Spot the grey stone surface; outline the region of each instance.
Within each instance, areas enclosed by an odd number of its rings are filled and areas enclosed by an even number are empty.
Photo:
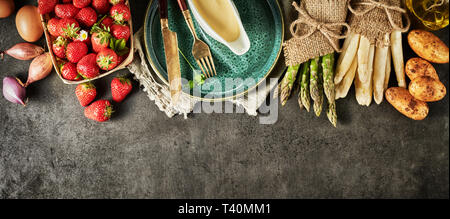
[[[431,114],[425,121],[417,122],[405,118],[385,102],[379,106],[374,105],[369,108],[358,106],[352,90],[348,98],[337,103],[340,120],[339,128],[333,129],[324,116],[318,119],[311,114],[299,111],[295,99],[290,100],[285,108],[279,108],[279,121],[273,125],[260,125],[258,118],[240,114],[193,114],[186,120],[181,117],[169,119],[137,88],[124,103],[116,106],[116,114],[110,122],[101,124],[85,119],[74,94],[75,86],[64,85],[55,73],[46,79],[30,86],[27,91],[29,98],[28,106],[24,107],[7,102],[4,98],[0,98],[0,198],[449,198],[449,102],[448,95],[443,101],[430,104]],[[13,17],[0,20],[0,48],[5,49],[21,41],[15,28]],[[10,75],[26,79],[29,61],[16,61],[7,56],[0,64],[0,73],[2,77]],[[136,29],[142,25],[147,1],[131,1]],[[95,81],[101,98],[111,98],[108,86],[112,77]],[[445,85],[449,88],[449,65],[435,65]],[[436,33],[448,44],[448,28]],[[36,1],[16,1],[18,8],[25,3]],[[407,58],[413,53],[406,47]]]

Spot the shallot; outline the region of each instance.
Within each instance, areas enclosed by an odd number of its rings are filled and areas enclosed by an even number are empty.
[[[9,101],[13,103],[21,104],[25,106],[25,102],[24,101],[26,94],[26,90],[21,81],[17,78],[9,77],[5,77],[3,80],[3,96]]]
[[[0,56],[3,60],[4,53],[20,60],[30,60],[44,53],[44,49],[42,47],[29,43],[19,43],[5,51],[0,51]]]
[[[45,78],[46,77],[51,73],[52,69],[52,60],[50,54],[47,52],[35,58],[30,65],[29,69],[27,82],[25,83],[25,87],[26,87],[32,83],[40,80]]]

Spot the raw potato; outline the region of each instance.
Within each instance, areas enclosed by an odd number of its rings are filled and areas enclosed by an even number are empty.
[[[431,62],[444,64],[449,62],[449,49],[442,40],[433,34],[427,31],[421,30],[412,30],[408,35],[408,41],[410,46],[416,54],[417,54],[421,57]]]
[[[391,35],[391,50],[395,73],[396,73],[396,77],[398,82],[398,86],[406,88],[406,83],[404,65],[403,47],[402,42],[402,35],[401,31],[394,31]]]
[[[428,76],[437,80],[440,80],[438,75],[435,69],[432,64],[425,60],[421,58],[412,58],[407,61],[405,69],[406,69],[406,73],[410,80],[413,80],[418,77],[423,76]]]
[[[446,87],[439,81],[430,77],[426,76],[422,76],[415,79],[410,83],[409,87],[409,91],[413,97],[414,97],[419,100],[426,102],[434,102],[442,100],[446,95]]]
[[[414,120],[422,120],[426,118],[429,112],[429,108],[426,102],[421,101],[416,99],[411,95],[407,89],[400,87],[391,87],[386,92],[386,98],[389,103],[394,106],[394,108],[404,115]]]

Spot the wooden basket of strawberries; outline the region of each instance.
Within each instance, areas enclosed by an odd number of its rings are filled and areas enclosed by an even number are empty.
[[[133,61],[133,56],[132,48],[134,47],[132,19],[128,0],[39,0],[38,10],[41,15],[41,19],[47,43],[52,59],[54,67],[62,81],[67,84],[78,84],[99,79],[124,68]]]

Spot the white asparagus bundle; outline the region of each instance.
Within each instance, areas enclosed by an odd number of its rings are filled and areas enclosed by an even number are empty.
[[[366,106],[370,106],[371,102],[372,102],[373,86],[372,80],[373,78],[373,70],[375,51],[375,45],[371,45],[369,51],[369,61],[367,70],[368,72],[368,79],[366,82],[362,82],[358,79],[359,77],[360,76],[355,77],[355,91],[357,102],[361,105]]]
[[[335,83],[336,99],[342,98],[346,97],[351,87],[352,81],[354,81],[357,102],[361,105],[368,106],[372,103],[373,98],[377,104],[381,104],[384,98],[384,93],[388,88],[393,64],[398,84],[401,87],[406,87],[406,83],[404,66],[402,42],[402,35],[400,31],[394,31],[393,33],[385,35],[384,40],[387,46],[383,47],[377,47],[366,37],[352,33],[345,41],[343,47],[343,51],[339,57],[336,69]]]
[[[387,65],[387,60],[389,48],[389,46],[384,46],[386,47],[377,47],[375,52],[374,65],[373,81],[374,99],[377,104],[381,104],[384,98],[384,93],[385,89],[384,87],[386,75]],[[384,42],[389,42],[390,38],[390,34],[386,34],[384,38]]]
[[[403,49],[402,40],[402,33],[399,31],[394,31],[391,35],[390,39],[391,41],[391,45],[392,57],[395,71],[398,83],[398,86],[401,87],[406,88],[406,83],[404,65]]]
[[[384,89],[384,93],[388,88],[391,72],[391,47],[390,49],[389,47],[388,52],[386,59],[386,69],[385,74]]]
[[[353,61],[357,53],[359,45],[360,38],[360,34],[350,34],[350,35],[345,41],[343,47],[343,51],[339,57],[337,64],[335,80],[335,84],[339,84],[342,80],[350,68]]]
[[[386,72],[386,56],[387,58],[388,47],[377,47],[375,51],[374,65],[373,78],[373,84],[374,98],[376,103],[380,105],[383,100],[384,96],[384,84]]]
[[[341,98],[345,98],[347,96],[353,82],[355,78],[358,65],[358,59],[355,57],[349,70],[346,74],[341,82],[336,87],[336,100]]]
[[[371,45],[369,39],[363,36],[361,36],[358,51],[358,60],[357,64],[359,73],[358,75],[361,82],[366,82],[368,79],[368,74],[369,72],[367,71],[369,60],[369,50]]]

